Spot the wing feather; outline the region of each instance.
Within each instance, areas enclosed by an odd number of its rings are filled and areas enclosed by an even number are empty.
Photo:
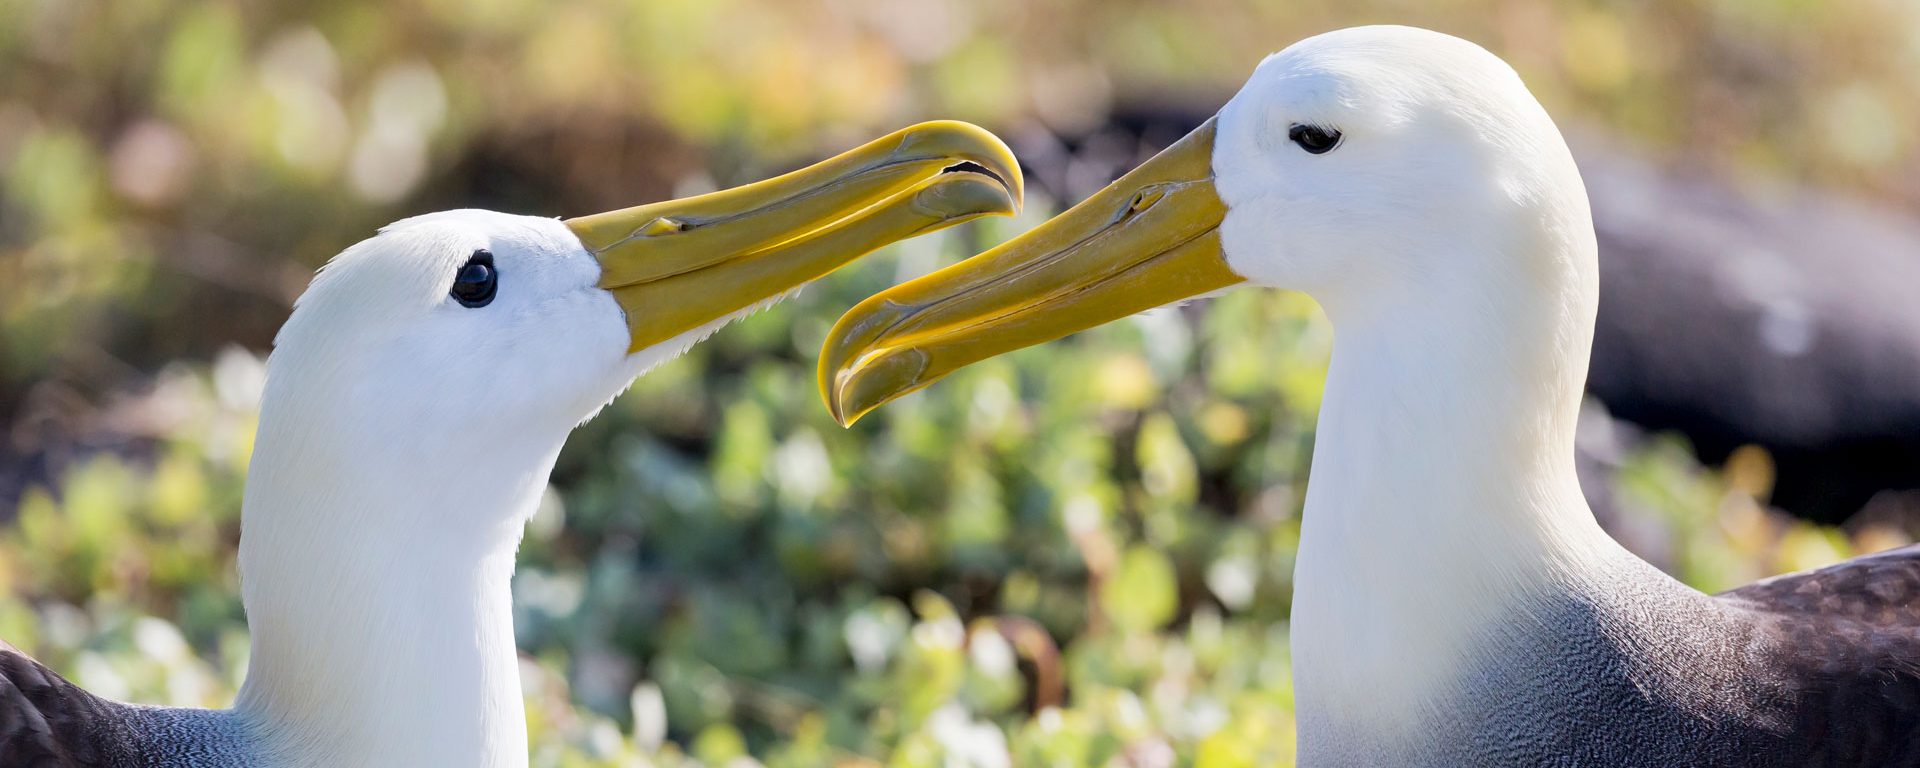
[[[0,764],[13,768],[81,768],[112,767],[126,764],[127,726],[114,703],[92,695],[6,643],[0,641],[0,759]]]
[[[1920,634],[1920,544],[1855,558],[1823,568],[1777,576],[1722,593],[1721,598],[1745,603],[1753,608],[1777,614],[1843,619],[1875,627],[1900,628]]]
[[[1751,638],[1762,649],[1751,681],[1771,692],[1764,698],[1786,708],[1782,720],[1792,734],[1787,751],[1796,766],[1920,766],[1920,545],[1857,558],[1824,568],[1774,577],[1720,594],[1719,599],[1746,610],[1753,620]]]

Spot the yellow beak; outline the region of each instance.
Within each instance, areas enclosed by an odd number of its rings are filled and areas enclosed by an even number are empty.
[[[791,290],[887,244],[989,214],[1011,214],[1017,210],[1024,190],[1016,159],[1001,140],[984,130],[962,122],[938,121],[909,127],[808,168],[745,186],[692,197],[569,219],[565,223],[602,265],[601,287],[612,293],[624,311],[630,331],[629,353],[671,339]]]
[[[1224,288],[1243,281],[1223,260],[1218,227],[1227,209],[1214,191],[1212,165],[1214,121],[1209,122],[1085,201],[1023,235],[975,257],[865,299],[840,319],[825,341],[819,371],[821,390],[834,417],[845,426],[885,402],[925,387],[958,368],[1002,353],[1045,342],[1150,308]]]

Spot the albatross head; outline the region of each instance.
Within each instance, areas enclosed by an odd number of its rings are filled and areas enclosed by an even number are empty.
[[[266,420],[313,423],[331,439],[354,448],[348,457],[390,452],[395,461],[410,454],[418,462],[443,456],[457,466],[522,442],[548,443],[591,415],[646,367],[672,355],[673,348],[656,343],[629,354],[625,313],[611,292],[599,287],[602,267],[562,220],[459,209],[400,220],[338,255],[319,273],[276,338]]]
[[[339,254],[316,278],[275,340],[245,503],[239,565],[254,649],[237,709],[258,724],[291,765],[515,765],[526,759],[507,585],[519,536],[568,433],[643,373],[724,325],[883,245],[980,216],[1013,212],[1022,194],[1017,162],[997,137],[961,122],[916,125],[787,176],[706,195],[562,220],[463,209],[405,219]]]
[[[1592,520],[1573,472],[1573,438],[1597,303],[1596,252],[1583,186],[1559,132],[1510,67],[1471,43],[1420,29],[1370,26],[1305,39],[1268,59],[1213,120],[1076,207],[985,254],[876,295],[852,309],[829,334],[821,363],[821,386],[834,415],[844,422],[974,361],[1101,324],[1135,312],[1245,283],[1307,291],[1325,310],[1335,335],[1304,502],[1290,622],[1302,764],[1417,764],[1437,761],[1411,758],[1460,708],[1446,707],[1483,654],[1486,634],[1529,624],[1552,598],[1617,570],[1626,557]]]
[[[821,385],[830,409],[845,422],[979,359],[1083,330],[1132,313],[1246,283],[1308,291],[1336,323],[1384,313],[1387,322],[1420,323],[1419,313],[1441,306],[1469,307],[1504,294],[1556,295],[1569,312],[1592,312],[1593,246],[1584,190],[1558,130],[1509,65],[1468,41],[1412,27],[1352,28],[1309,38],[1267,58],[1216,117],[1099,193],[1021,237],[955,266],[872,297],[849,312],[831,333],[820,364]]]
[[[272,365],[276,394],[297,395],[300,403],[284,407],[270,394],[267,410],[293,410],[303,417],[324,415],[329,429],[359,443],[413,456],[491,453],[533,437],[555,439],[592,415],[644,370],[673,357],[728,322],[777,301],[816,277],[891,242],[988,214],[1011,213],[1021,192],[1017,163],[997,137],[962,122],[934,122],[908,128],[810,168],[741,188],[566,220],[465,209],[399,220],[337,256],[320,272],[277,337]],[[269,412],[270,421],[293,415]]]

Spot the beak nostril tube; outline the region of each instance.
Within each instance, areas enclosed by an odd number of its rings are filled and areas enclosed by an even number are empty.
[[[683,221],[667,217],[659,217],[648,222],[637,231],[635,235],[650,237],[678,233],[688,229],[688,225]]]

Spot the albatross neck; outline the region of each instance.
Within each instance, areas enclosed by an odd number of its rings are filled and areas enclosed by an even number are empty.
[[[1448,259],[1451,269],[1419,288],[1322,299],[1334,329],[1334,348],[1319,420],[1296,569],[1292,632],[1297,689],[1303,716],[1374,725],[1419,722],[1414,710],[1446,688],[1488,629],[1524,622],[1526,606],[1547,594],[1581,584],[1623,551],[1600,530],[1580,492],[1574,468],[1573,440],[1591,343],[1597,288],[1590,235],[1553,244],[1559,251],[1538,259]]]
[[[528,757],[511,612],[510,581],[521,530],[537,504],[565,433],[482,455],[462,447],[447,447],[440,455],[421,446],[335,436],[353,428],[314,430],[277,401],[270,381],[245,500],[240,558],[243,595],[253,641],[248,672],[235,709],[253,724],[280,765],[425,765],[524,766]]]

